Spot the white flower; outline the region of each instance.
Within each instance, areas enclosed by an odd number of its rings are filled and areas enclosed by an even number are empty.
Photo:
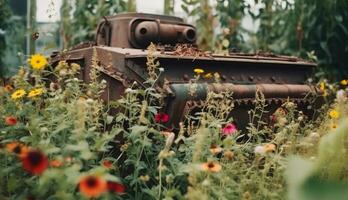
[[[86,101],[87,104],[93,104],[94,100],[90,98],[89,97]]]
[[[254,153],[257,154],[258,154],[262,155],[266,153],[266,148],[263,146],[256,146],[254,150]]]
[[[133,93],[134,90],[130,88],[127,88],[125,91],[125,93]]]
[[[107,81],[103,79],[101,82],[101,84],[106,84],[107,82]]]
[[[160,72],[164,72],[164,68],[159,68],[159,70]]]
[[[336,94],[337,101],[341,102],[345,100],[346,98],[346,92],[342,89],[341,89],[337,91]]]

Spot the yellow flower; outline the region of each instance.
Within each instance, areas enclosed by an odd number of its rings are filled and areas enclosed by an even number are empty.
[[[47,64],[48,63],[46,58],[41,54],[34,54],[36,55],[32,55],[30,59],[30,65],[31,65],[33,69],[37,70],[41,70],[44,69],[44,68]]]
[[[204,78],[209,79],[213,77],[212,73],[208,73],[204,75]]]
[[[35,97],[40,95],[44,92],[43,88],[38,88],[31,90],[28,95],[29,98]]]
[[[201,169],[204,171],[215,172],[219,172],[221,169],[222,168],[220,164],[212,162],[209,162],[201,164]]]
[[[340,84],[341,82],[341,85],[345,86],[348,85],[348,80],[341,80]]]
[[[325,90],[326,86],[325,87],[325,82],[321,82],[320,85],[320,90],[323,91]]]
[[[16,90],[13,94],[12,92],[11,98],[14,100],[20,99],[21,98],[26,94],[25,90],[21,89],[18,89],[20,90]]]
[[[200,74],[204,73],[204,70],[199,68],[195,68],[197,69],[194,69],[194,72],[198,74]]]
[[[335,110],[331,110],[329,113],[329,116],[334,119],[340,118],[339,117],[340,113],[339,112]]]

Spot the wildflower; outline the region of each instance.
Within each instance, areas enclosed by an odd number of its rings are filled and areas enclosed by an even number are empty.
[[[324,91],[326,87],[325,82],[320,82],[319,87],[320,90],[323,91]]]
[[[199,75],[200,74],[204,73],[204,70],[199,68],[195,68],[194,71],[195,73]]]
[[[54,82],[51,82],[49,88],[51,89],[49,90],[53,92],[58,90],[59,88],[59,84]]]
[[[139,179],[144,182],[148,182],[150,179],[149,175],[142,175],[138,177],[140,178]]]
[[[215,172],[213,173],[218,172],[222,169],[220,168],[222,168],[220,164],[212,162],[209,162],[201,164],[201,169],[204,171]]]
[[[52,168],[53,167],[57,168],[62,166],[62,162],[59,160],[56,159],[51,161],[50,160],[49,164]]]
[[[337,128],[337,124],[336,123],[332,123],[331,126],[332,129],[336,129]]]
[[[29,151],[22,159],[23,168],[29,172],[36,175],[40,175],[42,173],[47,169],[48,165],[48,161],[46,156],[40,151],[36,150],[31,150],[33,151]]]
[[[276,145],[271,143],[269,144],[265,144],[264,147],[266,153],[273,152],[276,150]]]
[[[107,188],[109,192],[113,192],[116,193],[121,194],[125,193],[125,186],[121,184],[116,182],[108,181],[107,184]]]
[[[341,80],[340,84],[344,86],[348,85],[348,80]]]
[[[164,68],[159,68],[159,72],[164,72]]]
[[[340,113],[339,112],[335,110],[331,110],[329,113],[329,116],[334,119],[338,119],[340,115]]]
[[[347,96],[345,91],[341,89],[337,91],[336,94],[336,99],[340,102],[344,101],[345,100]]]
[[[214,145],[211,145],[210,150],[211,153],[215,155],[216,154],[220,153],[222,150],[222,148],[218,146]]]
[[[17,154],[19,157],[23,157],[27,154],[28,150],[28,147],[27,147],[21,143],[15,142],[11,142],[12,143],[8,143],[6,146],[7,151],[9,151],[9,152]]]
[[[224,128],[222,130],[222,134],[223,136],[227,136],[231,135],[237,131],[237,130],[236,126],[232,123],[227,123],[229,124],[226,124]]]
[[[41,70],[44,69],[44,68],[47,64],[48,63],[46,58],[41,54],[34,54],[36,55],[32,55],[30,59],[30,65],[31,65],[33,69],[37,70]]]
[[[266,153],[266,150],[264,146],[259,146],[261,145],[257,146],[256,146],[254,150],[255,155],[256,154],[258,154],[262,155]]]
[[[82,178],[79,183],[79,190],[82,194],[88,198],[96,198],[100,196],[101,194],[105,192],[107,188],[107,184],[105,180],[99,177],[90,175],[92,176],[87,176]]]
[[[103,162],[103,166],[108,169],[112,168],[113,165],[111,161],[109,160],[104,160]]]
[[[134,93],[136,91],[130,88],[127,88],[125,91],[125,93]]]
[[[164,113],[157,113],[155,116],[155,122],[158,123],[165,123],[169,121],[169,115],[168,115]]]
[[[44,89],[42,88],[38,88],[31,90],[28,95],[29,98],[40,96],[44,91]]]
[[[6,92],[11,92],[13,89],[14,88],[10,85],[6,85],[4,88]]]
[[[204,75],[204,78],[209,79],[213,77],[212,73],[208,73]]]
[[[14,100],[20,99],[21,98],[26,94],[25,90],[21,89],[18,89],[20,90],[16,90],[13,94],[12,92],[11,98]]]
[[[225,151],[223,155],[226,160],[230,160],[231,161],[233,159],[234,155],[233,151],[228,150],[226,151]]]
[[[13,126],[17,124],[17,119],[16,118],[12,116],[9,116],[5,118],[5,124],[11,126]]]

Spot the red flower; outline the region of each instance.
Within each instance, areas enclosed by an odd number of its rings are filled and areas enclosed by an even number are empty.
[[[18,124],[17,123],[17,119],[16,118],[12,116],[9,116],[5,118],[5,124],[11,126]]]
[[[121,184],[116,182],[108,181],[107,183],[107,187],[110,192],[112,192],[116,193],[121,194],[125,193],[125,186]]]
[[[113,166],[112,162],[109,160],[104,160],[103,162],[103,166],[108,169],[112,168]]]
[[[155,119],[156,123],[165,123],[169,121],[169,115],[168,115],[164,113],[158,113],[155,115]]]
[[[31,150],[22,158],[22,162],[23,168],[32,174],[39,175],[47,169],[48,165],[48,160],[44,154],[40,151],[36,150]]]
[[[222,134],[223,136],[227,136],[231,135],[237,131],[237,130],[236,126],[232,123],[227,123],[229,124],[226,124],[224,128],[222,130]]]
[[[79,185],[79,191],[85,196],[89,198],[96,197],[96,198],[106,191],[107,187],[105,180],[100,177],[94,176],[88,176],[81,179]]]

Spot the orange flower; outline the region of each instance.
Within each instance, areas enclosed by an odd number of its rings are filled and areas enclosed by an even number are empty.
[[[222,169],[220,168],[222,168],[220,164],[212,162],[209,162],[201,164],[201,169],[204,171],[215,172],[213,173],[218,172]]]
[[[216,154],[220,153],[222,150],[222,148],[218,146],[214,145],[211,145],[210,150],[211,153],[215,155]]]
[[[17,124],[17,119],[16,118],[12,116],[9,116],[5,118],[5,124],[11,126],[13,126]]]
[[[79,191],[85,196],[89,198],[93,198],[93,197],[97,198],[98,197],[107,190],[107,182],[103,179],[99,177],[90,175],[90,176],[83,177],[80,181],[79,186]]]
[[[30,173],[35,175],[39,175],[43,173],[47,168],[48,166],[48,162],[47,157],[40,151],[36,150],[32,150],[28,152],[22,159],[23,168],[29,172]]]
[[[14,88],[10,85],[6,85],[4,88],[6,92],[11,92]]]
[[[232,160],[234,156],[234,152],[229,150],[228,150],[226,151],[225,151],[223,155],[225,159],[231,161]]]
[[[25,157],[28,152],[28,147],[27,147],[24,145],[20,143],[16,142],[11,142],[6,145],[6,148],[9,152],[17,154],[20,157]]]
[[[113,166],[112,162],[109,160],[104,160],[103,162],[103,166],[108,169],[112,168]]]
[[[53,167],[57,168],[62,166],[62,162],[59,160],[55,159],[51,161],[50,162],[50,166]]]
[[[267,144],[264,145],[265,152],[274,152],[276,149],[276,145],[271,143]]]

